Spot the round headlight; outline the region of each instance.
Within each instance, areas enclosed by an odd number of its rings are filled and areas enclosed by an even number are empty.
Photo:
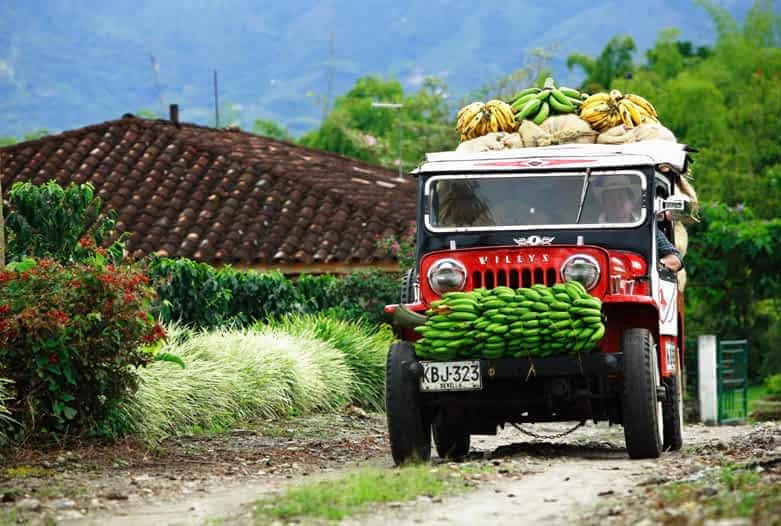
[[[431,266],[428,272],[428,281],[433,291],[440,295],[444,292],[462,290],[466,284],[467,272],[465,267],[459,262],[453,259],[444,259],[437,262]]]
[[[577,254],[568,258],[561,267],[561,276],[564,281],[578,281],[588,290],[592,289],[598,282],[600,275],[600,271],[598,263],[593,257],[583,254]]]

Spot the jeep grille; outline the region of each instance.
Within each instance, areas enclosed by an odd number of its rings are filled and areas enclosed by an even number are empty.
[[[522,266],[524,267],[511,268],[476,270],[472,272],[472,280],[473,288],[478,288],[483,287],[487,289],[491,289],[497,286],[506,286],[515,289],[523,287],[525,288],[537,284],[552,286],[558,282],[558,273],[556,269],[551,267],[529,266]]]

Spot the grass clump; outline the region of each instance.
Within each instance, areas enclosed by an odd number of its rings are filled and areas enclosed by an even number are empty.
[[[339,409],[348,400],[352,374],[344,359],[343,353],[327,343],[305,334],[290,334],[274,328],[267,328],[262,331],[246,330],[220,330],[183,335],[174,327],[169,330],[169,339],[159,351],[179,356],[187,366],[183,369],[168,362],[156,362],[139,371],[141,379],[138,391],[122,408],[123,417],[132,432],[147,442],[155,443],[168,436],[188,433],[194,430],[222,430],[242,420]]]
[[[290,489],[280,496],[270,497],[257,502],[255,510],[255,524],[266,524],[279,520],[298,520],[306,518],[333,520],[340,520],[348,516],[366,511],[369,505],[410,500],[420,495],[435,496],[455,491],[464,484],[460,477],[448,477],[447,471],[442,468],[434,468],[426,464],[391,470],[378,468],[364,468],[351,472],[336,480],[326,480],[308,483]]]
[[[677,482],[664,485],[657,492],[658,501],[668,508],[685,508],[698,510],[701,520],[716,519],[716,520],[742,517],[750,519],[753,524],[781,524],[781,495],[773,475],[764,475],[744,466],[724,465],[701,480]]]
[[[6,431],[11,425],[17,422],[12,418],[11,413],[6,404],[6,402],[14,399],[13,386],[14,382],[12,380],[5,378],[0,378],[0,445],[3,445],[8,442],[8,438]]]
[[[323,314],[292,316],[285,317],[278,321],[272,321],[269,326],[255,325],[262,330],[266,327],[271,327],[293,334],[319,339],[340,350],[353,375],[349,391],[350,402],[372,410],[382,410],[384,406],[384,389],[386,358],[388,349],[393,340],[392,332],[386,327],[373,325],[363,321],[346,321]]]

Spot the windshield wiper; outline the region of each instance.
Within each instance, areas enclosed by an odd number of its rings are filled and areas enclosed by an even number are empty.
[[[586,173],[583,184],[580,200],[578,212],[576,220],[576,224],[579,224],[581,219],[582,214],[586,195],[588,189],[590,176],[590,168],[586,168]]]

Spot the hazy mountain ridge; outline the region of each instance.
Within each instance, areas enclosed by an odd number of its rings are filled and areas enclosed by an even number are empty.
[[[652,44],[661,28],[680,27],[683,38],[700,44],[713,42],[716,34],[704,10],[691,1],[645,0],[635,3],[576,0],[558,3],[554,9],[539,3],[500,0],[487,5],[444,0],[425,2],[375,0],[361,3],[350,0],[307,0],[263,6],[244,0],[187,2],[183,1],[117,0],[108,9],[103,2],[89,0],[74,8],[67,0],[13,0],[0,5],[0,136],[17,135],[42,127],[55,131],[83,126],[147,108],[162,113],[151,58],[156,59],[163,104],[179,102],[183,120],[207,124],[213,117],[212,70],[219,70],[220,100],[240,104],[244,127],[260,117],[278,120],[297,134],[319,123],[322,113],[317,101],[328,95],[329,61],[331,66],[332,97],[347,91],[359,75],[374,74],[399,77],[410,90],[424,75],[442,76],[457,97],[523,65],[531,48],[557,46],[553,67],[562,82],[576,83],[581,72],[568,72],[564,64],[569,53],[578,51],[596,55],[612,35],[629,32],[641,48],[635,60],[642,61],[642,51]],[[751,5],[750,0],[736,0],[724,5],[739,19]]]

